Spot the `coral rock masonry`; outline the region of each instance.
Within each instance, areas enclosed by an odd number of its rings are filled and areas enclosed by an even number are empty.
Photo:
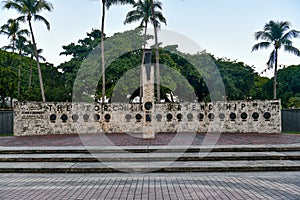
[[[16,106],[14,113],[14,135],[19,136],[60,134],[77,134],[100,133],[143,133],[146,129],[148,132],[149,122],[155,133],[162,132],[208,132],[251,133],[255,132],[262,133],[281,133],[281,118],[280,101],[275,100],[269,101],[236,101],[204,103],[190,103],[186,102],[180,103],[158,103],[151,105],[151,114],[150,119],[146,119],[150,104],[131,104],[117,103],[101,105],[102,104],[76,103],[65,103],[19,102]],[[143,138],[153,137],[145,134]]]

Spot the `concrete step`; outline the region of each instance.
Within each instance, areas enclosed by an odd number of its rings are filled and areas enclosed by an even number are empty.
[[[251,160],[300,160],[300,151],[295,151],[279,152],[271,151],[269,152],[213,152],[205,153],[207,152],[177,153],[117,153],[95,153],[89,154],[90,153],[67,154],[65,153],[55,154],[0,154],[0,162],[100,162],[137,162],[162,161],[210,161]]]
[[[98,173],[121,172],[193,172],[238,172],[261,171],[300,171],[300,161],[272,160],[268,160],[266,161],[206,161],[176,162],[118,162],[120,163],[112,162],[107,162],[103,163],[99,162],[31,162],[4,162],[0,163],[0,173]]]
[[[160,147],[156,146],[122,147],[26,147],[0,147],[0,173],[94,173],[117,172],[221,172],[266,171],[287,171],[300,170],[300,145],[274,145],[234,146],[192,146],[188,147],[184,146],[174,146]]]
[[[71,146],[47,147],[4,147],[0,146],[0,154],[43,154],[47,153],[51,154],[62,153],[91,153],[89,152],[98,153],[122,153],[126,152],[135,153],[140,153],[163,152],[169,153],[172,152],[255,152],[274,151],[278,152],[295,151],[300,151],[300,144],[293,144],[289,145],[237,145],[199,146],[137,146],[103,146],[99,147],[95,146],[83,146],[75,147]]]

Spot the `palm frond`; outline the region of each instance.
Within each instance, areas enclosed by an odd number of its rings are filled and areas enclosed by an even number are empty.
[[[18,34],[18,38],[19,37],[23,35],[29,36],[30,34],[30,33],[27,29],[23,29],[23,30],[18,31],[17,36]]]
[[[121,5],[130,4],[134,5],[135,3],[135,1],[133,0],[103,0],[105,1],[105,5],[108,10],[112,5]]]
[[[279,25],[280,29],[284,32],[290,29],[290,23],[288,21],[285,21],[281,22],[276,22],[280,24]]]
[[[270,47],[272,43],[270,42],[261,42],[257,44],[255,44],[252,48],[252,52],[255,51],[259,50],[260,49],[266,49]]]
[[[266,23],[264,27],[264,31],[271,31],[276,23],[272,20],[270,22]]]
[[[273,40],[273,36],[268,32],[263,31],[259,31],[254,34],[255,35],[255,39],[257,40],[261,39],[264,40],[271,41]]]
[[[282,36],[282,40],[290,40],[291,39],[300,37],[300,32],[295,30],[291,30],[289,31]]]
[[[154,4],[154,9],[159,8],[157,9],[162,10],[162,3],[159,1],[155,1]]]
[[[275,63],[276,55],[276,50],[274,49],[271,53],[269,59],[267,63],[268,69],[273,68]]]
[[[300,56],[300,50],[295,47],[290,45],[291,46],[287,45],[285,47],[284,45],[284,50],[297,56]]]
[[[124,22],[124,24],[135,22],[140,20],[144,17],[142,13],[141,12],[137,10],[135,10],[128,12],[128,13]]]
[[[165,24],[167,24],[166,19],[161,12],[157,11],[156,10],[155,15],[159,20],[161,22]]]
[[[39,12],[43,10],[46,10],[50,12],[51,11],[53,10],[53,5],[51,3],[44,0],[38,0],[38,1],[35,5],[33,10],[37,10],[35,11]]]
[[[10,37],[10,33],[9,32],[4,30],[3,28],[1,31],[0,29],[0,34],[4,34],[7,35],[8,39]]]
[[[14,50],[15,49],[12,45],[9,45],[1,47],[1,49],[6,50]]]
[[[9,25],[7,24],[5,24],[1,26],[1,30],[4,30],[9,28]]]
[[[26,16],[24,15],[25,16],[21,16],[17,18],[17,21],[26,22]]]
[[[39,21],[41,21],[46,25],[48,30],[50,30],[50,23],[43,17],[39,15],[34,15],[34,20]]]
[[[3,8],[10,9],[11,9],[11,8],[16,10],[18,13],[22,13],[23,8],[22,8],[21,4],[19,4],[16,2],[11,0],[7,0],[2,3],[4,4]]]

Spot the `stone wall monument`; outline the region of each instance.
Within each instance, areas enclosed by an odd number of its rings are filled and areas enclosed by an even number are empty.
[[[14,111],[14,135],[19,136],[61,134],[88,134],[117,133],[133,133],[142,134],[143,139],[151,139],[155,137],[155,134],[163,132],[168,133],[194,132],[209,133],[219,132],[238,133],[281,133],[281,119],[280,100],[261,101],[257,100],[253,101],[233,101],[195,102],[165,103],[155,102],[154,82],[154,66],[151,65],[151,50],[146,50],[146,64],[142,66],[142,101],[139,103],[110,103],[106,104],[73,102],[49,102],[45,103],[39,102],[18,102]]]

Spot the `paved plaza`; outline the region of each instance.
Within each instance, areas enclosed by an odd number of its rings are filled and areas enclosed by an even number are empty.
[[[273,172],[230,172],[216,172],[206,173],[202,172],[168,173],[93,173],[84,174],[48,173],[43,174],[37,173],[32,174],[20,173],[0,173],[0,200],[34,200],[47,199],[84,200],[97,199],[101,200],[112,199],[176,199],[180,200],[189,199],[195,199],[199,200],[204,199],[234,199],[289,199],[300,199],[300,171],[280,172],[275,171]],[[97,138],[106,137],[112,143],[118,146],[124,145],[132,148],[138,145],[147,146],[166,145],[175,138],[175,135],[169,134],[158,134],[155,140],[145,140],[125,134],[110,134],[108,135],[83,135],[85,136],[72,135],[21,137],[5,137],[1,138],[0,145],[3,149],[7,148],[20,149],[27,147],[32,149],[55,148],[73,149],[74,148],[85,148],[84,145],[98,145]],[[227,134],[225,133],[220,135],[217,146],[222,145],[229,148],[232,144],[240,146],[249,145],[257,146],[262,145],[269,147],[276,145],[290,147],[297,146],[300,142],[300,135],[276,134]],[[192,135],[187,133],[179,135],[176,140],[177,145],[185,144],[185,141],[193,139],[192,145],[201,145],[206,135],[202,134]],[[3,156],[10,157],[18,157],[18,154],[3,154]],[[230,154],[240,154],[237,156],[243,156],[243,152],[231,152]],[[280,160],[280,162],[286,163],[291,161]],[[29,156],[29,155],[23,155],[23,159]],[[3,165],[8,164],[3,161]],[[33,161],[32,165],[37,165]],[[285,152],[291,154],[293,152]]]
[[[162,133],[157,134],[154,140],[145,140],[138,136],[122,133],[106,134],[100,133],[102,134],[84,134],[78,135],[74,134],[68,135],[56,135],[34,136],[12,137],[2,137],[0,140],[0,146],[6,147],[10,146],[14,147],[21,146],[100,146],[112,145],[119,146],[134,146],[157,145],[168,145],[172,142],[172,145],[198,145],[209,144],[210,141],[206,139],[213,137],[212,144],[221,145],[257,145],[264,144],[262,145],[275,144],[300,144],[300,134],[275,134],[253,133],[224,133],[220,134],[216,133],[211,133],[207,134],[203,133]]]
[[[208,173],[154,174],[156,173],[148,174],[0,174],[0,199],[7,200],[11,199],[16,200],[41,199],[72,199],[76,200],[85,199],[163,199],[177,199],[181,200],[186,199],[259,199],[300,199],[300,172],[285,172],[263,173]]]

